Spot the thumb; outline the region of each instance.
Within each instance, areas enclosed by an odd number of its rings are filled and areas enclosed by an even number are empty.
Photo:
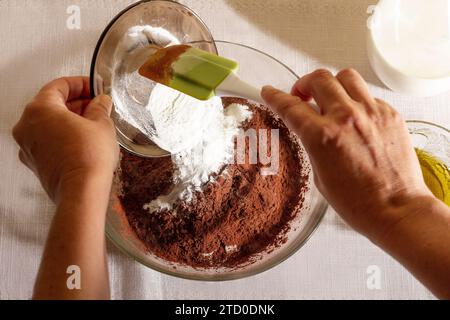
[[[85,118],[96,121],[107,118],[110,116],[112,109],[112,101],[110,97],[106,95],[99,95],[92,100],[86,107],[83,114]]]

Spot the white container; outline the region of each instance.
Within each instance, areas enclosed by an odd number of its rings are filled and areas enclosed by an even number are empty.
[[[394,91],[415,96],[433,96],[450,90],[450,0],[380,0],[378,4],[369,8],[370,17],[368,23],[367,45],[369,60],[376,74],[384,84]]]

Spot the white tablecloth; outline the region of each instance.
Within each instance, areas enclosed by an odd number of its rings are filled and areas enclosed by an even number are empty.
[[[42,85],[51,79],[64,75],[88,74],[94,46],[104,27],[114,15],[134,1],[128,0],[0,0],[0,251],[0,299],[26,299],[30,297],[43,246],[54,209],[34,176],[19,163],[16,155],[17,149],[10,135],[11,128],[18,119],[25,104]],[[306,246],[287,261],[267,272],[247,279],[222,283],[208,283],[183,280],[164,275],[144,267],[119,252],[110,244],[108,249],[113,298],[162,299],[249,299],[358,298],[369,299],[380,298],[395,299],[412,298],[427,299],[433,296],[397,263],[367,240],[347,227],[333,211],[329,210],[323,222]],[[199,14],[210,28],[215,38],[238,42],[262,49],[282,60],[300,75],[319,67],[326,67],[335,70],[346,67],[353,67],[359,70],[369,82],[373,93],[393,104],[408,119],[422,119],[450,127],[449,94],[427,99],[417,99],[392,93],[383,87],[370,69],[365,52],[366,9],[373,0],[185,0],[186,4]],[[67,9],[68,5],[78,5],[81,9],[81,30],[66,29]],[[367,268],[371,265],[378,265],[381,271],[381,289],[372,291],[367,288]]]

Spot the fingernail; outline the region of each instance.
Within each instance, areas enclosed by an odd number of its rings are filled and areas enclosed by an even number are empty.
[[[112,100],[108,95],[104,94],[100,95],[96,97],[99,99],[99,102],[110,105],[112,104]]]
[[[265,100],[278,91],[277,90],[277,89],[270,85],[267,85],[262,88],[261,94],[262,96]]]
[[[265,91],[272,91],[276,90],[273,86],[269,85],[267,85],[263,87],[262,90]]]

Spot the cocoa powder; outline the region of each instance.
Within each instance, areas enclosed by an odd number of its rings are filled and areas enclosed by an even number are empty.
[[[279,129],[279,169],[276,175],[264,176],[260,174],[261,164],[231,164],[224,167],[222,172],[217,175],[215,182],[205,185],[202,192],[198,192],[191,203],[176,202],[174,209],[151,213],[142,208],[145,204],[170,191],[174,169],[170,157],[151,159],[142,158],[122,151],[121,169],[122,193],[120,199],[130,224],[138,236],[152,253],[166,260],[196,267],[235,267],[249,262],[256,253],[282,245],[286,239],[286,233],[289,229],[289,222],[299,214],[307,187],[308,178],[302,169],[305,157],[299,146],[291,137],[289,130],[269,112],[256,107],[241,99],[228,98],[224,100],[224,107],[235,102],[248,105],[254,113],[253,118],[244,125],[244,129]],[[270,153],[270,143],[268,147]]]

